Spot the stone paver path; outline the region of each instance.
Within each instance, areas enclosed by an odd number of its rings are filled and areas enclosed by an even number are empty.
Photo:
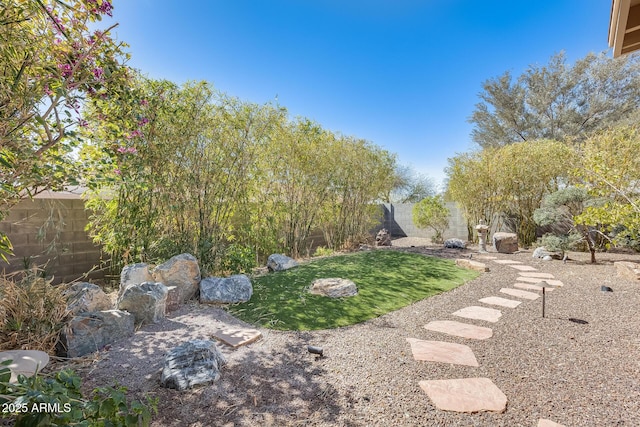
[[[247,329],[240,328],[236,329],[221,329],[212,334],[212,337],[234,348],[249,344],[259,339],[262,335],[260,331],[253,329]]]
[[[459,412],[474,412],[489,411],[502,412],[506,409],[507,399],[506,395],[488,378],[466,378],[463,379],[419,381],[420,387],[424,390],[438,409]]]
[[[475,367],[478,367],[479,365],[471,348],[465,345],[453,343],[437,341],[428,341],[411,338],[406,339],[410,343],[414,359],[416,360],[456,364]]]
[[[438,409],[457,412],[506,411],[507,397],[489,378],[464,378],[462,379],[451,379],[420,381],[419,385]],[[406,338],[411,346],[413,355],[416,360],[466,365],[477,367],[478,363],[472,349],[466,345],[436,341],[426,341],[413,338]],[[530,300],[539,299],[539,294],[529,290],[542,291],[544,283],[558,287],[564,284],[550,273],[538,272],[536,268],[516,261],[483,255],[477,259],[491,259],[495,262],[518,270],[519,276],[513,288],[501,288],[499,292],[515,297]],[[454,321],[436,321],[428,322],[424,327],[429,330],[469,339],[487,339],[492,337],[493,333],[492,329]],[[478,306],[469,306],[456,311],[452,315],[465,318],[497,323],[503,314],[500,310]],[[491,296],[479,299],[480,303],[510,308],[517,308],[523,301]],[[550,420],[539,418],[538,427],[565,427]],[[546,291],[552,291],[554,287],[547,287]]]
[[[513,286],[520,289],[529,290],[542,291],[543,287],[538,285],[527,283],[515,283]],[[549,292],[552,291],[556,288],[548,287],[545,292]]]
[[[521,304],[521,301],[512,300],[499,297],[485,297],[478,301],[486,304],[495,305],[503,307],[514,308]]]
[[[527,271],[523,271],[519,273],[520,275],[521,276],[537,278],[549,279],[553,279],[555,277],[550,273],[539,272]]]
[[[502,288],[501,287],[500,292],[513,296],[530,300],[534,300],[539,298],[539,294],[521,290],[509,288]]]
[[[538,270],[534,267],[526,265],[519,265],[513,264],[515,265],[507,265],[510,267],[520,271],[536,271]]]
[[[455,321],[432,321],[423,327],[429,330],[455,336],[471,339],[484,340],[493,336],[493,332],[491,328],[483,327],[464,323]]]
[[[497,322],[502,315],[501,311],[494,309],[477,306],[470,306],[451,313],[454,315],[460,317],[477,320],[482,320],[490,322]]]

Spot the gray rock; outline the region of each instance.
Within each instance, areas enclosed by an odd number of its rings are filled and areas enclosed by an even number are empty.
[[[293,259],[289,257],[282,254],[273,254],[268,257],[267,266],[270,271],[281,271],[289,269],[298,266],[298,263]]]
[[[348,297],[357,295],[358,292],[356,284],[351,280],[339,278],[323,278],[321,279],[316,279],[312,284],[309,290],[310,294],[325,296],[333,298]]]
[[[180,290],[181,297],[181,301],[186,301],[194,297],[198,290],[198,285],[201,278],[199,266],[197,260],[193,255],[184,253],[173,257],[164,263],[158,266],[153,270],[152,275],[154,281],[163,283],[166,287],[175,286]]]
[[[166,312],[174,311],[178,309],[182,305],[181,294],[179,289],[175,286],[168,286],[167,289],[168,291],[166,303]]]
[[[445,240],[444,245],[445,248],[464,249],[466,248],[466,244],[463,240],[456,238],[453,238]]]
[[[546,255],[541,259],[544,261],[552,261],[553,259],[554,258],[550,255]]]
[[[107,345],[125,337],[131,336],[134,332],[134,316],[130,313],[118,310],[106,310],[108,311],[89,312],[80,314],[72,318],[70,322],[63,328],[60,338],[59,351],[67,357],[79,357],[99,350]]]
[[[245,275],[234,275],[227,278],[215,277],[209,277],[201,280],[200,285],[200,303],[236,303],[249,301],[252,295],[253,291],[252,285],[250,279]]]
[[[539,259],[543,258],[548,255],[550,255],[552,254],[543,247],[537,247],[533,252],[533,253],[532,257],[535,258]]]
[[[161,383],[162,387],[184,390],[199,384],[209,383],[217,380],[220,376],[220,368],[226,364],[226,360],[217,348],[214,342],[209,340],[192,340],[174,348],[166,354],[161,379]]]
[[[518,251],[518,239],[515,233],[498,232],[493,234],[493,241],[494,247],[498,253],[503,253],[510,254],[514,253]]]
[[[70,286],[64,293],[67,298],[67,310],[73,315],[75,315],[86,312],[92,312],[112,309],[112,302],[108,295],[97,285],[86,282],[79,282]]]
[[[377,233],[376,238],[376,246],[390,246],[392,245],[391,240],[391,235],[387,229],[383,228]]]
[[[166,286],[158,282],[146,282],[129,286],[118,300],[117,305],[118,309],[128,311],[134,315],[136,323],[141,324],[156,323],[165,316],[167,295],[168,295],[168,290]]]
[[[147,282],[153,282],[154,280],[151,271],[151,266],[146,263],[127,264],[121,271],[119,292],[118,296],[121,296],[126,288],[132,285]]]

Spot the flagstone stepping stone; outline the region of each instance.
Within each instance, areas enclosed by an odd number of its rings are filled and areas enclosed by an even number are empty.
[[[495,260],[498,258],[494,256],[482,255],[473,255],[474,258],[485,260]]]
[[[497,259],[493,261],[499,264],[506,264],[504,265],[513,264],[523,264],[519,261],[511,260],[497,260]]]
[[[521,304],[521,301],[512,300],[499,297],[485,297],[478,301],[486,304],[494,305],[511,308],[514,308]]]
[[[500,292],[513,296],[526,299],[533,300],[539,298],[539,294],[521,290],[509,288],[502,288],[501,287]]]
[[[537,426],[538,427],[565,427],[564,425],[557,423],[547,419],[539,419]]]
[[[520,273],[518,273],[522,276],[536,278],[546,278],[553,279],[554,277],[551,273],[537,272],[528,271],[524,271]]]
[[[477,271],[482,272],[488,272],[490,269],[483,263],[465,258],[460,259],[456,259],[455,264],[460,267]]]
[[[483,327],[464,323],[455,321],[446,321],[433,321],[424,326],[425,329],[465,338],[482,340],[492,337],[493,333],[491,328]]]
[[[456,316],[470,319],[481,320],[495,323],[498,321],[502,314],[500,310],[488,308],[477,306],[470,306],[459,310],[451,314]]]
[[[534,267],[526,265],[509,265],[509,267],[522,271],[536,271],[538,270]]]
[[[551,279],[546,279],[545,282],[549,285],[553,286],[560,287],[564,286],[563,282],[559,280]]]
[[[230,346],[235,349],[235,348],[252,343],[258,340],[262,335],[260,331],[254,329],[232,328],[226,328],[224,329],[220,329],[213,333],[212,337]]]
[[[39,350],[11,350],[0,352],[0,362],[11,360],[12,362],[6,367],[12,372],[9,381],[11,383],[16,383],[18,379],[18,375],[24,375],[28,377],[32,376],[37,372],[43,369],[48,363],[50,359],[47,353]]]
[[[414,359],[420,361],[438,362],[463,365],[467,366],[478,367],[479,365],[471,348],[465,345],[453,343],[436,341],[426,341],[413,338],[407,338],[407,341],[410,343]]]
[[[539,283],[545,281],[550,279],[531,277],[527,277],[519,276],[517,280],[522,282],[533,283]]]
[[[437,380],[420,381],[419,384],[423,391],[425,391],[435,406],[439,409],[448,411],[463,412],[475,412],[492,411],[501,413],[505,411],[507,403],[507,397],[489,378],[467,378],[463,379]]]
[[[513,286],[520,289],[529,290],[542,291],[543,287],[538,285],[526,283],[517,283],[513,285]],[[546,291],[547,292],[553,291],[555,288],[550,287],[552,288],[547,288]]]

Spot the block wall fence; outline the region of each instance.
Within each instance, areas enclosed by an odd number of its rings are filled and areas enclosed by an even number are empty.
[[[46,192],[38,195],[32,200],[23,200],[10,211],[8,216],[0,223],[0,230],[7,234],[14,247],[14,256],[8,258],[9,265],[0,259],[0,272],[9,273],[25,269],[25,264],[44,266],[47,274],[54,277],[54,283],[68,282],[80,278],[89,272],[88,279],[103,279],[107,270],[98,268],[104,264],[105,256],[100,247],[94,244],[85,229],[88,222],[89,212],[85,210],[84,203],[79,194],[68,192]],[[433,230],[416,228],[412,220],[412,212],[413,204],[387,204],[380,205],[384,216],[381,222],[372,232],[373,234],[383,227],[388,229],[393,237],[421,237],[430,238],[434,234]],[[467,239],[466,221],[455,203],[446,203],[451,213],[449,227],[444,234],[444,238],[459,238],[463,240]],[[309,238],[309,246],[311,250],[326,244],[321,231],[316,229]],[[51,246],[57,234],[56,245]]]

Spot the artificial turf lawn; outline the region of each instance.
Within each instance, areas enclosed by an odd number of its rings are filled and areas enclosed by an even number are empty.
[[[420,300],[456,287],[476,277],[479,273],[457,267],[453,261],[416,254],[387,250],[376,250],[319,259],[286,271],[272,273],[252,279],[253,295],[250,301],[229,307],[231,313],[249,323],[277,330],[311,330],[335,328],[362,322],[401,308]],[[308,290],[314,280],[321,278],[343,278],[352,280],[358,287],[358,296],[337,299],[309,294]]]

